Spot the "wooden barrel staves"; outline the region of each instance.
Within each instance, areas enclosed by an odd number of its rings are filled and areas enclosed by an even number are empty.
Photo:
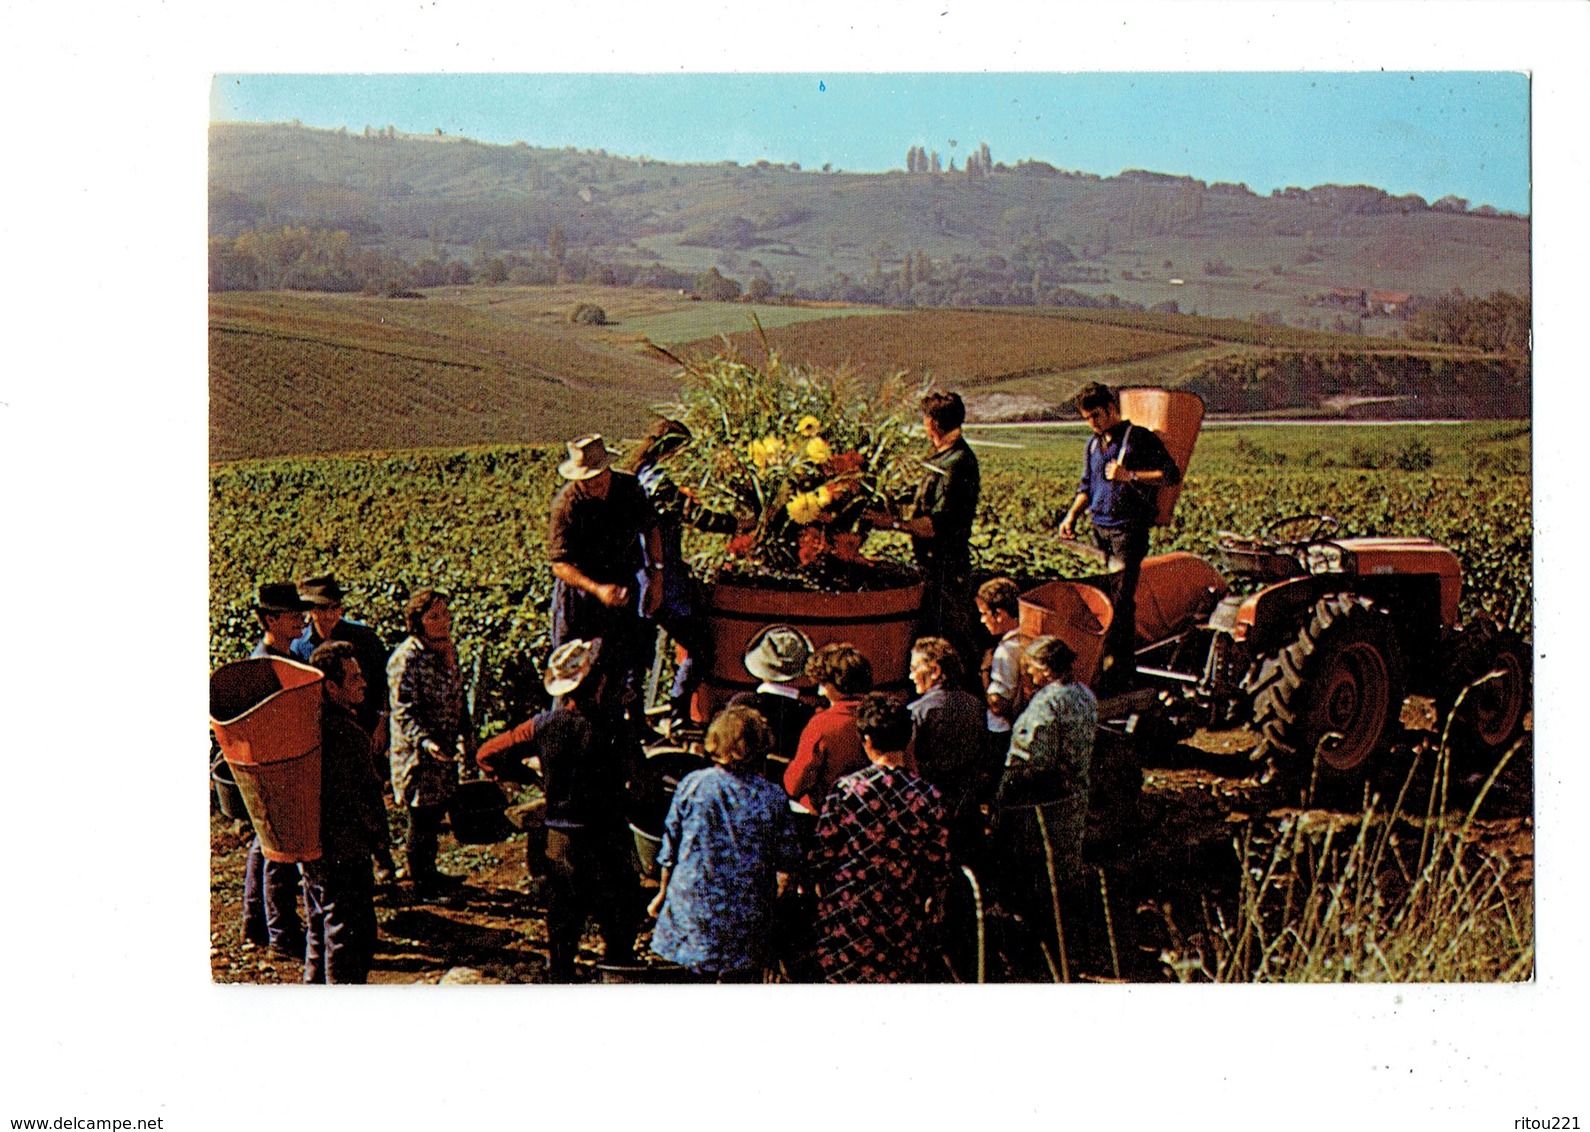
[[[709,718],[736,692],[754,690],[760,681],[745,669],[743,659],[750,641],[766,626],[784,623],[805,633],[816,649],[830,643],[849,642],[871,662],[875,686],[902,685],[907,681],[910,649],[915,638],[925,586],[919,582],[896,588],[841,593],[786,591],[719,582],[707,587],[708,601],[706,614],[713,641],[713,664],[703,684],[698,711]]]

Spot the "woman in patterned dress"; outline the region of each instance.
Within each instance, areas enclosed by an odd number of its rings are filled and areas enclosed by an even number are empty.
[[[391,734],[390,761],[394,799],[409,812],[403,874],[412,879],[417,895],[435,895],[445,882],[457,879],[441,875],[436,866],[437,841],[446,807],[458,786],[460,762],[471,753],[466,749],[472,739],[464,726],[463,689],[456,648],[451,637],[452,618],[446,595],[430,589],[418,589],[411,595],[405,613],[410,635],[394,651],[388,665]]]
[[[906,767],[906,749],[912,734],[912,718],[904,703],[880,692],[863,697],[855,717],[870,766],[839,778],[822,807],[809,869],[818,889],[817,952],[824,981],[889,983],[923,981],[927,976],[923,947],[929,900],[941,888],[948,867],[948,818],[938,791]]]
[[[775,896],[799,863],[799,852],[788,800],[782,789],[760,775],[763,761],[775,743],[772,731],[761,715],[751,708],[730,706],[713,720],[704,742],[714,765],[688,775],[680,782],[671,803],[658,856],[661,889],[647,910],[658,920],[650,946],[655,953],[685,967],[707,982],[759,982],[766,962]]]

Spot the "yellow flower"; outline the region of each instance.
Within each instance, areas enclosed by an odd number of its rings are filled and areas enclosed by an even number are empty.
[[[808,441],[805,450],[806,456],[814,463],[823,463],[831,457],[832,451],[828,443],[820,437],[815,437]]]
[[[796,430],[801,436],[815,437],[821,428],[821,423],[815,416],[806,415],[797,423]]]
[[[786,507],[790,519],[797,523],[808,524],[814,521],[822,509],[822,505],[817,492],[806,492],[798,494],[791,498]]]
[[[753,440],[749,445],[749,455],[758,470],[764,470],[770,462],[776,461],[784,449],[784,442],[776,436],[768,436],[758,440]]]
[[[821,508],[825,509],[833,503],[834,499],[834,494],[830,486],[825,484],[821,486],[816,490],[815,495]]]

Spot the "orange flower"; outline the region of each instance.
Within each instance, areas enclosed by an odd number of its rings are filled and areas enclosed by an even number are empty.
[[[860,453],[856,451],[851,451],[833,456],[823,463],[823,471],[830,476],[852,475],[861,472],[863,467],[863,459]]]
[[[808,526],[801,531],[797,546],[798,559],[802,566],[810,565],[823,556],[829,548],[826,536],[820,528]]]
[[[837,533],[833,537],[832,542],[834,555],[844,561],[856,563],[869,561],[859,553],[863,538],[858,532],[849,531]]]

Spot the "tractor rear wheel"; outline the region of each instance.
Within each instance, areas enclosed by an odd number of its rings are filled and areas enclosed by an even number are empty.
[[[1261,740],[1254,756],[1288,761],[1294,771],[1305,772],[1318,755],[1322,773],[1338,776],[1361,773],[1369,759],[1384,746],[1399,719],[1405,694],[1403,660],[1389,614],[1366,598],[1351,593],[1321,597],[1296,640],[1264,665],[1253,700],[1253,725]]]
[[[1449,653],[1444,669],[1441,691],[1437,700],[1438,722],[1448,736],[1453,753],[1461,758],[1492,759],[1506,749],[1518,735],[1530,704],[1531,654],[1517,633],[1496,628],[1489,620],[1479,619],[1461,631]]]

